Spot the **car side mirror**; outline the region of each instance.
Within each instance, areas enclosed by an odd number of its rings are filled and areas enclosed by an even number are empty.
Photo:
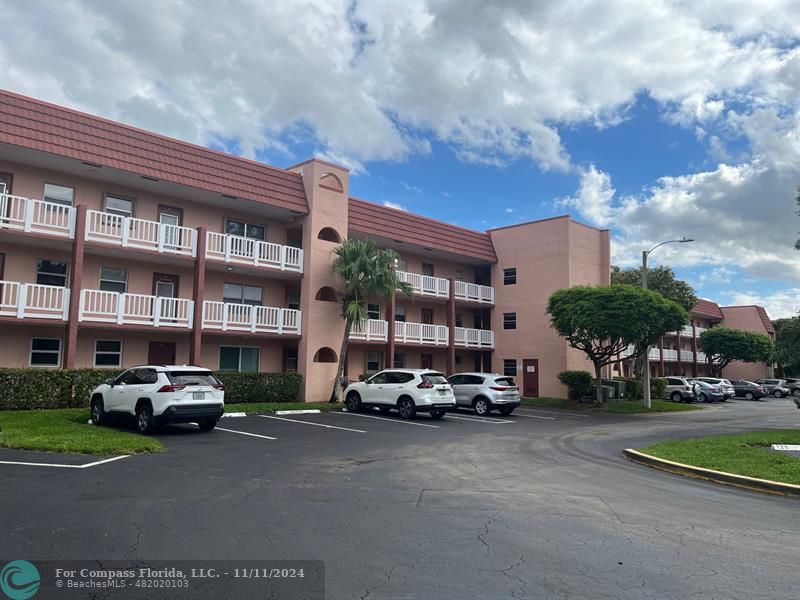
[[[106,384],[112,387],[114,386],[114,380],[113,378],[109,378],[105,380],[105,382]]]

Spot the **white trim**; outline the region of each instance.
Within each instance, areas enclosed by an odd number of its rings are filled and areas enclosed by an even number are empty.
[[[492,418],[484,418],[480,417],[476,418],[463,416],[456,416],[450,413],[448,413],[445,417],[455,419],[486,423],[495,424],[507,424],[514,423],[514,421],[504,420]]]
[[[105,291],[112,291],[117,293],[127,293],[128,283],[128,268],[119,268],[103,266],[101,264],[98,277],[98,289]],[[116,270],[123,271],[125,275],[124,282],[111,279],[103,279],[103,269]],[[102,286],[103,281],[117,284],[124,283],[124,288],[122,292],[118,292],[115,290],[104,290]]]
[[[48,285],[67,288],[69,283],[70,273],[70,262],[66,260],[56,260],[45,258],[41,258],[37,257],[36,262],[36,285]],[[47,271],[40,271],[39,263],[43,261],[54,262],[63,262],[65,265],[65,274]],[[59,286],[52,284],[39,284],[38,278],[40,273],[47,275],[64,277],[64,285]]]
[[[431,428],[439,428],[439,425],[434,425],[415,422],[414,421],[395,419],[382,417],[375,415],[368,415],[341,411],[343,412],[330,411],[330,414],[337,414],[368,418],[402,424],[419,426]]]
[[[322,412],[318,409],[302,409],[298,410],[278,410],[273,413],[279,415],[304,414],[319,414]]]
[[[265,415],[257,415],[260,417],[295,423],[308,425],[321,427],[325,428],[342,430],[347,431],[362,433],[367,433],[366,431],[341,427],[330,425],[299,420],[295,419],[291,419],[282,417]]]
[[[228,232],[228,223],[231,222],[239,223],[244,225],[244,231],[243,235],[239,236],[247,239],[259,241],[269,242],[269,227],[264,223],[260,224],[242,219],[225,217],[224,222],[224,233],[227,235],[235,235]],[[247,236],[247,229],[248,225],[256,227],[260,227],[264,229],[264,238],[262,239]]]
[[[92,467],[130,457],[130,455],[123,455],[101,460],[86,464],[80,465],[75,465],[52,463],[41,463],[17,461],[0,461],[0,464],[19,465],[30,466],[49,467],[62,468],[83,469]]]
[[[44,368],[57,369],[61,368],[63,348],[63,338],[58,338],[35,336],[30,337],[29,356],[29,367],[36,368]],[[58,362],[56,365],[37,365],[32,363],[33,344],[34,339],[47,340],[59,340],[59,348],[57,352]],[[52,354],[56,352],[50,350],[37,350],[36,353],[43,353]]]
[[[64,206],[74,207],[75,197],[75,187],[71,186],[67,186],[60,184],[44,182],[43,186],[42,199],[43,201]],[[68,205],[63,200],[47,195],[47,186],[58,187],[71,190],[72,192],[71,198]]]
[[[123,340],[99,339],[94,339],[93,360],[93,368],[121,368],[123,361],[123,346],[124,348]],[[119,364],[115,365],[98,365],[96,360],[98,352],[97,347],[97,342],[118,342],[120,346],[119,355]],[[103,351],[99,353],[106,355],[112,354],[117,354],[114,352]]]

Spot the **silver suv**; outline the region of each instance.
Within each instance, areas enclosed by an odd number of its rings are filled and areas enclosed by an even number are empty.
[[[674,402],[692,402],[696,400],[696,396],[694,392],[693,386],[685,377],[670,376],[662,378],[666,383],[665,391],[666,397]]]
[[[453,389],[456,400],[456,406],[469,407],[473,408],[478,415],[485,415],[497,408],[502,415],[510,415],[520,404],[520,396],[519,389],[512,377],[498,374],[473,372],[475,373],[462,373],[449,376],[448,381]]]

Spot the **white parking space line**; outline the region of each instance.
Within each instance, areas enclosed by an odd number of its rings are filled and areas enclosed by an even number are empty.
[[[240,431],[230,429],[222,428],[217,426],[215,429],[222,431],[248,436],[270,440],[275,440],[278,438],[263,435]]]
[[[542,419],[547,420],[555,420],[556,418],[557,417],[547,416],[538,415],[522,414],[518,412],[513,416],[519,417],[530,418]]]
[[[549,412],[535,409],[525,408],[518,408],[517,411],[523,411],[549,415],[556,414],[559,416],[569,416],[581,418],[589,418],[589,415],[580,414],[576,413],[566,412],[559,411],[558,413]]]
[[[316,426],[325,428],[342,430],[360,433],[367,433],[366,431],[324,424],[306,421],[295,419],[290,419],[281,417],[265,415],[259,415],[260,417],[265,418],[284,421],[294,423]]]
[[[62,468],[83,469],[92,467],[129,457],[131,455],[123,455],[81,465],[74,465],[50,463],[40,463],[16,461],[0,461],[1,464],[47,467]]]
[[[364,418],[368,418],[402,424],[419,426],[433,428],[439,428],[439,425],[433,425],[404,420],[381,417],[376,415],[366,415],[364,414],[337,412],[332,411],[327,414],[335,414],[339,415],[360,417]]]
[[[450,418],[478,422],[496,424],[505,424],[514,423],[514,421],[497,419],[491,418],[483,418],[479,417],[477,418],[461,416],[456,416],[451,413],[447,413],[446,418]]]

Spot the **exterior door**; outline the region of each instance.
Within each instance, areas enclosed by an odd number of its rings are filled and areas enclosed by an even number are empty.
[[[523,359],[523,396],[532,398],[539,397],[539,384],[538,359]]]
[[[154,342],[150,341],[148,347],[148,364],[153,365],[172,365],[176,364],[176,344],[173,342]]]
[[[387,382],[387,373],[378,373],[370,379],[368,385],[365,387],[363,401],[369,403],[380,403],[385,402],[384,389]]]
[[[433,309],[423,308],[421,311],[421,320],[422,324],[433,324]]]
[[[159,215],[159,222],[166,225],[179,226],[182,224],[182,210],[178,208],[161,205],[158,206]],[[181,245],[181,230],[172,227],[168,227],[163,230],[164,240],[164,246],[169,249],[178,249]]]
[[[433,369],[433,354],[421,354],[421,369]]]
[[[177,298],[179,291],[179,276],[175,275],[159,273],[153,273],[153,295],[162,298]],[[177,304],[172,302],[160,302],[159,317],[162,320],[174,320],[179,317]],[[155,363],[159,365],[165,363]]]

